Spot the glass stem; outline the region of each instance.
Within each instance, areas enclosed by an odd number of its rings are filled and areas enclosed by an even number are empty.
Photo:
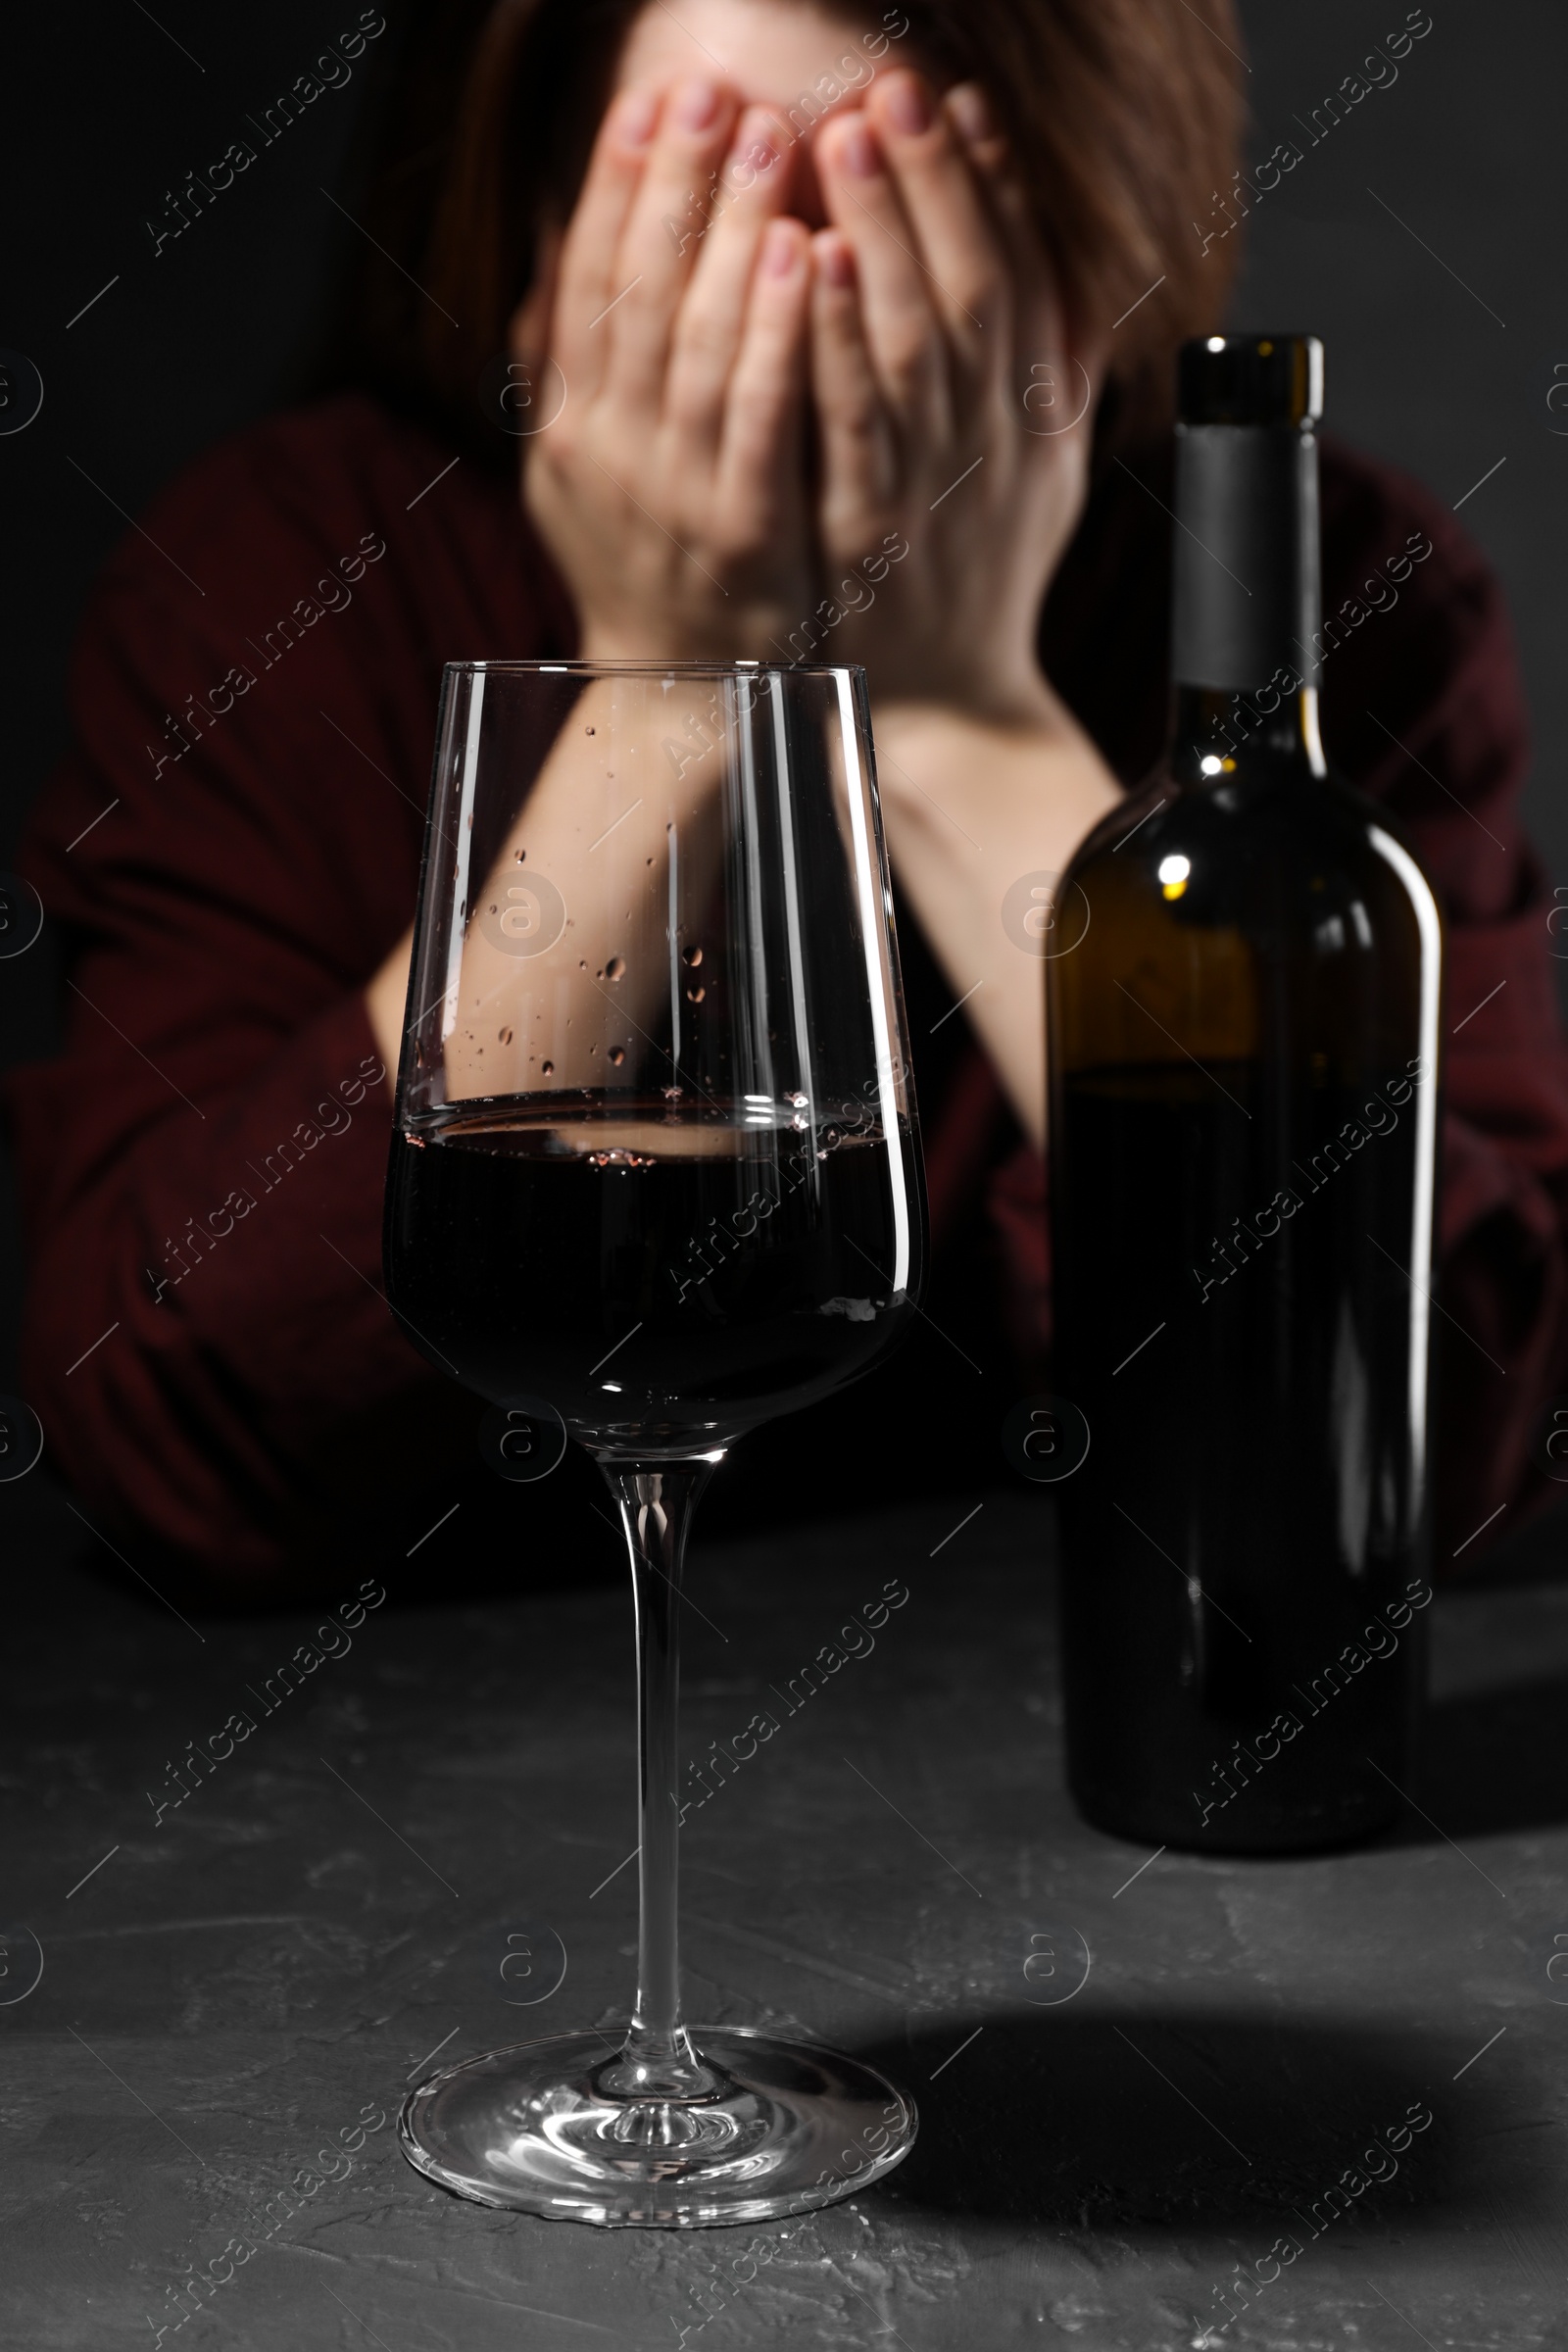
[[[715,1465],[711,1459],[648,1468],[602,1463],[627,1537],[635,1603],[638,1679],[640,1941],[637,1999],[626,2042],[619,2058],[598,2076],[600,2088],[613,2095],[647,2099],[707,2098],[718,2088],[718,2079],[695,2056],[680,2018],[678,1933],[679,1787],[678,1733],[679,1645],[678,1619],[686,1539],[698,1499]]]

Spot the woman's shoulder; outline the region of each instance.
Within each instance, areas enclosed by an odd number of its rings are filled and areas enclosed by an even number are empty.
[[[442,541],[505,543],[523,534],[515,484],[459,455],[436,434],[363,392],[347,391],[278,412],[226,437],[190,461],[149,503],[140,529],[118,547],[105,569],[106,586],[122,573],[142,581],[157,579],[160,553],[207,596],[201,564],[205,559],[226,586],[236,567],[244,574],[280,558],[329,561],[350,555],[367,533],[383,538],[399,568]]]
[[[35,883],[59,913],[86,912],[86,867],[118,857],[124,841],[154,844],[168,873],[194,848],[225,870],[243,868],[257,830],[280,842],[287,809],[293,857],[304,843],[344,855],[357,829],[387,822],[357,796],[398,793],[417,825],[444,662],[547,655],[573,625],[563,588],[525,520],[514,477],[498,476],[373,400],[351,392],[279,413],[221,441],[188,464],[142,511],[98,574],[77,634],[71,670],[72,747],[36,804],[26,835]],[[118,812],[114,826],[91,831],[108,805]]]
[[[1420,824],[1465,823],[1464,809],[1516,795],[1529,758],[1524,703],[1505,598],[1494,571],[1458,517],[1425,484],[1389,463],[1326,434],[1320,444],[1323,614],[1318,657],[1324,735],[1332,760],[1348,778]],[[1082,523],[1049,599],[1041,644],[1046,665],[1118,775],[1129,784],[1150,771],[1164,738],[1175,439],[1168,436],[1103,457]]]
[[[1428,486],[1388,463],[1326,438],[1322,448],[1323,623],[1317,643],[1325,735],[1333,760],[1359,784],[1429,821],[1448,808],[1517,791],[1529,757],[1523,694],[1506,602],[1498,576],[1454,514]]]
[[[1451,510],[1423,482],[1393,464],[1327,435],[1320,441],[1320,490],[1324,570],[1324,610],[1327,616],[1362,574],[1361,584],[1374,590],[1379,577],[1409,585],[1411,601],[1451,606],[1456,594],[1480,608],[1500,604],[1500,588],[1489,563]],[[1432,566],[1418,582],[1417,570]]]
[[[369,490],[378,485],[391,497],[412,482],[416,490],[425,461],[454,455],[437,435],[363,390],[344,390],[275,411],[220,440],[192,460],[166,494],[174,499],[206,482],[273,490],[289,484],[328,486],[338,481]]]

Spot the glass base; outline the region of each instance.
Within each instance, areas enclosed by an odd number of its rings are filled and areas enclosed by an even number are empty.
[[[760,2222],[819,2208],[867,2186],[897,2165],[912,2146],[918,2122],[913,2103],[875,2070],[835,2052],[774,2038],[749,2029],[688,2028],[696,2053],[717,2079],[708,2097],[662,2101],[616,2099],[602,2083],[621,2057],[599,2034],[579,2033],[497,2050],[443,2070],[419,2084],[405,2102],[398,2128],[404,2154],[416,2169],[455,2192],[479,2203],[603,2226],[679,2229]]]

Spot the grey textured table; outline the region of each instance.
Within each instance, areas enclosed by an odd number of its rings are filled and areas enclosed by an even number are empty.
[[[684,1750],[699,1759],[767,1706],[782,1728],[688,1824],[684,1862],[689,2014],[798,2030],[880,2058],[921,2104],[917,2150],[886,2183],[827,2213],[768,2230],[612,2233],[474,2208],[416,2177],[395,2144],[396,2107],[423,2064],[625,2013],[634,1923],[633,1799],[630,1600],[610,1585],[513,1601],[376,1608],[267,1714],[265,1695],[326,1612],[185,1621],[86,1572],[69,1515],[44,1488],[7,1494],[1,2328],[6,2345],[462,2348],[811,2345],[1186,2347],[1232,2317],[1219,2342],[1288,2346],[1568,2345],[1568,2233],[1564,2227],[1568,1936],[1568,1590],[1542,1585],[1438,1603],[1429,1756],[1408,1827],[1372,1851],[1284,1864],[1154,1858],[1087,1831],[1062,1792],[1044,1506],[1023,1492],[888,1516],[696,1550]],[[777,1693],[891,1578],[910,1597],[794,1715]],[[543,1985],[553,1933],[565,1947],[565,1981],[531,2008],[509,2005],[499,1964],[508,1934],[525,1935]],[[247,1709],[257,1728],[159,1820],[181,1757]],[[345,1569],[345,1601],[377,1566]]]

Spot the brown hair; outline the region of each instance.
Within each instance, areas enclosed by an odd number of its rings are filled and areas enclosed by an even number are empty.
[[[1214,216],[1214,196],[1234,175],[1242,117],[1233,0],[1202,0],[1202,18],[1181,0],[907,0],[879,19],[846,6],[845,21],[907,28],[908,49],[941,77],[980,79],[1011,139],[1068,304],[1084,328],[1114,331],[1100,439],[1130,440],[1169,419],[1175,345],[1221,322],[1239,239],[1205,246],[1195,222]],[[483,420],[477,379],[505,346],[508,319],[530,283],[541,224],[569,214],[628,27],[650,0],[415,0],[392,73],[361,218],[382,253],[363,244],[329,377],[362,384],[420,416],[448,438],[500,466],[515,463],[515,444]]]

